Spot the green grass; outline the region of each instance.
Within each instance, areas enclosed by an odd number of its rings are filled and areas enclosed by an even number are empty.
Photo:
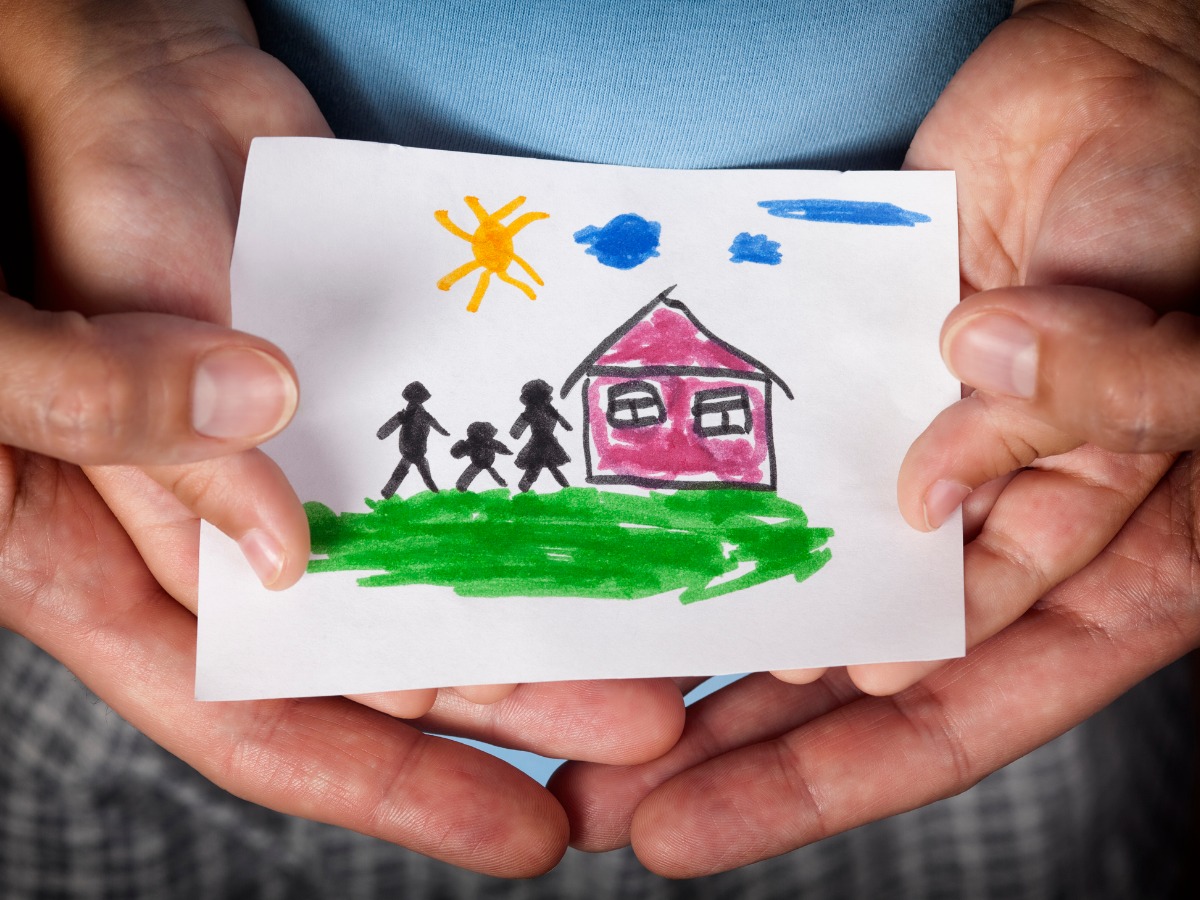
[[[358,571],[370,573],[358,580],[364,586],[423,584],[451,587],[461,597],[564,596],[629,600],[681,589],[680,601],[686,605],[784,577],[803,581],[829,562],[831,529],[810,527],[802,508],[772,493],[734,490],[703,490],[635,495],[572,486],[550,494],[512,494],[505,489],[476,493],[421,493],[408,499],[366,500],[369,511],[337,513],[320,503],[306,504],[314,545],[309,572]],[[713,585],[714,579],[731,574],[744,562],[755,563],[737,576]]]

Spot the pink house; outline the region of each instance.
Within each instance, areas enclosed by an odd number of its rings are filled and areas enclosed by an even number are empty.
[[[612,333],[574,371],[560,390],[564,398],[582,378],[584,452],[589,484],[631,484],[645,487],[775,489],[776,479],[771,417],[772,386],[777,384],[790,400],[793,395],[785,383],[762,363],[715,336],[699,322],[682,302],[669,298],[669,287]]]

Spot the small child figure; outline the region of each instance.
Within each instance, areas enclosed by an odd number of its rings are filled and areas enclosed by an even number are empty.
[[[487,471],[501,487],[507,486],[507,482],[501,477],[493,467],[496,454],[512,455],[512,451],[502,443],[493,439],[498,430],[490,423],[478,421],[471,424],[467,430],[467,439],[456,442],[450,450],[451,456],[457,459],[468,455],[471,461],[456,483],[457,491],[466,492],[476,476],[482,471]]]

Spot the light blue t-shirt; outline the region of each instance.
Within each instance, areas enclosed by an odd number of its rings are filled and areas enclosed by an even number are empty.
[[[338,136],[448,149],[647,166],[684,168],[767,166],[869,168],[898,166],[917,126],[960,64],[1011,9],[1011,0],[841,0],[578,0],[251,0],[263,47],[286,63],[309,87]]]

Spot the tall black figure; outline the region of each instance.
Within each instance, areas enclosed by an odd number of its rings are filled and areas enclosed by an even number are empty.
[[[516,457],[515,465],[525,472],[519,483],[520,492],[528,491],[544,469],[548,469],[557,482],[565,488],[569,484],[558,467],[571,460],[553,434],[556,425],[561,424],[567,432],[574,429],[550,402],[553,395],[553,389],[546,381],[536,379],[525,383],[519,397],[525,408],[510,430],[511,438],[519,438],[528,427],[531,437]]]
[[[435,494],[439,490],[434,482],[426,458],[428,437],[431,428],[445,436],[450,435],[422,405],[432,396],[422,383],[413,381],[403,390],[402,396],[409,404],[393,416],[378,429],[377,437],[382,440],[399,428],[399,445],[401,459],[382,491],[383,499],[391,498],[406,476],[411,466],[415,465],[428,489]]]
[[[495,426],[487,422],[477,421],[468,426],[466,439],[456,442],[451,449],[451,456],[455,458],[470,457],[470,463],[456,483],[457,490],[465,492],[480,472],[487,471],[502,488],[508,484],[499,474],[493,466],[497,453],[510,456],[512,452],[506,445],[494,439],[497,432]]]

